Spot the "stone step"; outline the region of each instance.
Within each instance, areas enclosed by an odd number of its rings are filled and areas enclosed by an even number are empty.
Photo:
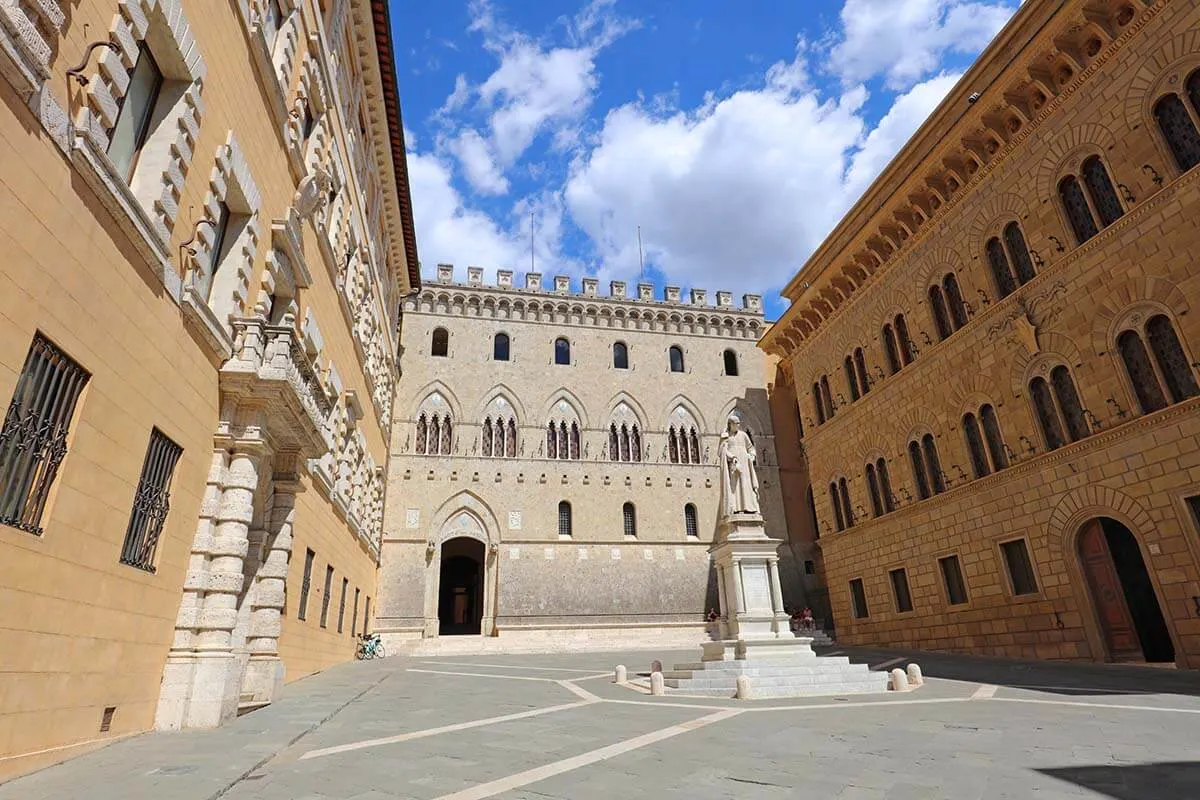
[[[810,656],[801,658],[756,658],[748,660],[713,661],[705,662],[688,662],[674,665],[674,670],[701,670],[713,672],[727,672],[740,675],[747,669],[794,667],[838,666],[843,668],[851,665],[848,657],[824,657]]]
[[[870,671],[856,674],[834,673],[811,675],[791,675],[751,677],[750,681],[751,687],[784,687],[788,686],[807,687],[836,684],[860,684],[874,685],[887,682],[887,676],[880,673],[884,677],[878,678]],[[664,685],[674,688],[711,688],[736,687],[736,682],[723,677],[699,674],[689,678],[674,678],[664,679]]]
[[[832,683],[810,687],[763,687],[751,686],[754,699],[770,699],[796,697],[833,696],[882,693],[886,691],[886,676],[882,682],[864,683]],[[735,688],[714,688],[666,688],[668,695],[725,698],[732,698],[735,694]]]
[[[706,675],[721,679],[733,681],[740,675],[752,677],[782,677],[792,675],[834,675],[865,673],[869,670],[866,664],[822,664],[818,663],[801,665],[786,664],[774,665],[756,663],[739,669],[681,669],[667,670],[663,672],[664,678],[687,678],[699,675]]]

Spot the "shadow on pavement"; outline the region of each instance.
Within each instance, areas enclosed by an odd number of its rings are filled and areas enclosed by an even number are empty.
[[[1036,769],[1040,773],[1085,788],[1117,800],[1194,800],[1200,796],[1200,762],[1159,762],[1161,763],[1050,768]]]
[[[1026,689],[1070,696],[1160,694],[1200,696],[1200,671],[1125,665],[1066,662],[1035,661],[921,651],[836,646],[815,648],[821,654],[836,652],[849,656],[852,660],[877,665],[900,658],[896,666],[914,662],[920,665],[925,677]]]

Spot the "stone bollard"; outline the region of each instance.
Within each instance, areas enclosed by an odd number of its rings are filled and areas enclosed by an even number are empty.
[[[905,692],[910,691],[907,675],[903,670],[896,668],[891,671],[890,689],[899,692]]]
[[[923,685],[923,675],[921,669],[918,664],[912,663],[907,666],[907,676],[909,684],[914,688]]]
[[[653,660],[650,669],[651,673],[662,672],[663,670],[662,662],[658,660]]]
[[[663,676],[661,672],[655,672],[651,674],[651,694],[657,696],[661,696],[665,695],[665,686]]]
[[[616,665],[614,672],[614,683],[623,684],[627,682],[627,668],[623,665]]]
[[[736,689],[735,698],[743,700],[752,699],[752,689],[749,677],[744,675],[739,675],[736,679]]]

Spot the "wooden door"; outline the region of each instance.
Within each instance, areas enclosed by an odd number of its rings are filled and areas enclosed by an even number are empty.
[[[1085,524],[1078,539],[1078,549],[1082,567],[1086,576],[1095,609],[1107,647],[1109,659],[1113,661],[1140,661],[1144,659],[1142,648],[1129,611],[1124,591],[1115,567],[1100,520],[1093,520]]]

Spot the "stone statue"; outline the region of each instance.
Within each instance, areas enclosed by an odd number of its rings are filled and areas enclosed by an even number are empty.
[[[718,452],[718,462],[721,467],[722,516],[733,514],[760,514],[758,478],[755,467],[756,451],[752,441],[746,432],[741,429],[741,419],[735,414],[730,414],[727,420],[727,430],[721,436]]]
[[[308,219],[324,207],[328,200],[328,194],[331,183],[331,178],[319,164],[314,170],[301,181],[297,189],[293,205],[298,216],[302,219]]]

